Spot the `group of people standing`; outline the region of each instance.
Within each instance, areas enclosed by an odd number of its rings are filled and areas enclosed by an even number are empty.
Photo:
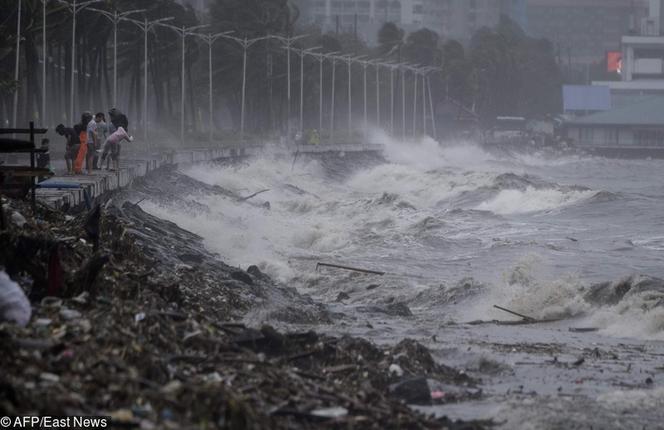
[[[105,113],[99,112],[94,116],[89,112],[84,112],[81,117],[81,122],[71,127],[66,127],[60,123],[56,128],[56,133],[66,138],[66,146],[65,157],[68,174],[83,174],[83,164],[87,174],[91,175],[93,170],[101,168],[106,160],[106,169],[109,169],[109,162],[113,162],[111,170],[117,170],[119,166],[120,143],[124,140],[132,142],[134,138],[128,134],[128,119],[123,113],[113,107],[108,113],[110,121],[107,123]]]

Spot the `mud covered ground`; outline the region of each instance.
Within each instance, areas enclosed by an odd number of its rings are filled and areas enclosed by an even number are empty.
[[[270,319],[296,324],[315,325],[331,321],[329,311],[292,289],[275,283],[254,266],[244,270],[228,266],[202,246],[201,238],[142,211],[138,205],[120,200],[102,202],[96,209],[69,216],[39,206],[35,217],[23,202],[3,201],[7,229],[0,231],[0,265],[24,290],[32,304],[32,317],[26,328],[7,322],[0,323],[0,415],[109,415],[116,426],[124,428],[230,428],[235,429],[328,427],[333,428],[379,428],[483,429],[491,423],[453,421],[416,412],[405,403],[428,405],[447,403],[481,395],[474,378],[434,360],[426,347],[406,338],[389,347],[380,347],[359,338],[323,335],[310,331],[282,333],[271,327],[250,328],[236,321],[268,300],[279,305],[270,307]],[[454,396],[432,389],[437,384],[458,387]]]

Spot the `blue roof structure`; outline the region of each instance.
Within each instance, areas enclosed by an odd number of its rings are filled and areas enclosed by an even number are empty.
[[[611,109],[611,94],[609,86],[563,85],[563,106],[565,112],[572,111],[607,111]]]
[[[568,121],[567,125],[586,125],[609,126],[655,126],[664,127],[664,96],[652,96],[644,101],[603,112],[593,114]]]

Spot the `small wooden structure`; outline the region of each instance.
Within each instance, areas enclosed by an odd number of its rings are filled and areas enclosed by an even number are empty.
[[[9,194],[17,194],[21,194],[22,189],[29,188],[32,194],[31,197],[33,212],[36,205],[36,182],[38,177],[43,176],[52,176],[52,172],[49,169],[36,167],[36,155],[48,151],[48,149],[42,148],[38,148],[35,143],[35,134],[45,134],[48,129],[36,129],[31,121],[28,129],[12,129],[0,128],[0,135],[29,134],[29,140],[23,140],[12,138],[6,138],[0,137],[0,153],[7,154],[29,154],[30,160],[30,166],[16,165],[5,165],[0,162],[0,193],[5,192]]]

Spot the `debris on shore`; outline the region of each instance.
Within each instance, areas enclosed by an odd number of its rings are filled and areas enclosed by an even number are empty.
[[[381,348],[361,338],[323,336],[314,332],[282,333],[267,325],[255,329],[236,322],[251,308],[268,302],[277,293],[294,308],[275,310],[275,315],[312,324],[330,322],[326,309],[291,289],[275,284],[255,266],[246,271],[228,266],[203,248],[201,238],[142,211],[137,204],[96,206],[101,212],[97,233],[85,215],[71,217],[39,206],[36,218],[22,202],[9,200],[5,208],[22,216],[25,222],[11,222],[0,234],[0,269],[22,288],[30,301],[32,316],[25,327],[9,322],[0,322],[0,408],[5,415],[108,415],[116,425],[128,428],[175,428],[284,429],[324,427],[339,428],[482,429],[491,423],[459,422],[424,416],[406,405],[413,402],[404,382],[416,380],[418,404],[462,400],[428,388],[426,380],[452,385],[476,396],[475,381],[463,373],[435,362],[425,347],[407,338],[391,348]]]

